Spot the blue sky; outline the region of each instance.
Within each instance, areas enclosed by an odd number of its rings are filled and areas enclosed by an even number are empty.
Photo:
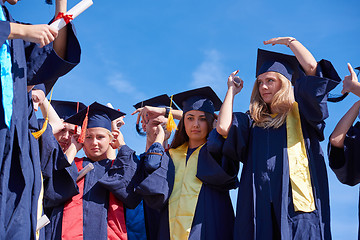
[[[119,108],[128,114],[125,119],[126,124],[122,130],[127,144],[139,153],[143,151],[145,146],[144,139],[136,134],[134,126],[137,117],[129,116],[133,109],[132,105],[142,100],[165,93],[169,95],[193,88],[208,85],[214,89],[221,99],[225,97],[227,77],[233,70],[240,69],[239,75],[245,81],[244,88],[235,101],[235,111],[247,111],[254,79],[257,47],[291,54],[285,46],[264,46],[261,41],[280,36],[293,36],[303,43],[313,54],[317,60],[330,59],[341,77],[349,74],[345,63],[349,62],[355,67],[360,65],[360,4],[359,0],[339,1],[334,0],[304,1],[226,0],[199,0],[118,1],[94,0],[94,5],[75,20],[79,39],[82,47],[82,61],[71,73],[59,80],[54,89],[53,99],[83,101],[86,105],[96,101],[103,103],[111,102],[115,108]],[[340,184],[329,168],[330,195],[333,239],[356,239],[357,235],[358,187],[350,187]],[[9,7],[14,18],[19,21],[34,23],[47,23],[54,13],[54,6],[45,5],[44,1],[35,1],[23,0],[15,6]],[[326,139],[341,117],[358,98],[350,95],[341,103],[329,105],[330,114],[325,132]],[[68,0],[68,5],[73,7],[78,1]],[[321,143],[325,152],[328,140]],[[341,92],[341,86],[336,88],[336,92]]]

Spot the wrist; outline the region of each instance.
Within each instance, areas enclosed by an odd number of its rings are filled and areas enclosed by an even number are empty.
[[[290,44],[295,41],[298,41],[294,38],[289,38],[288,42],[287,43],[287,47],[290,47]]]
[[[164,116],[166,118],[168,118],[171,108],[169,107],[165,107],[165,111]]]

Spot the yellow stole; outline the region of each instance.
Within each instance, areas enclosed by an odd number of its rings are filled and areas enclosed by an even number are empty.
[[[199,194],[200,190],[202,186],[202,182],[196,177],[199,151],[203,145],[199,146],[191,155],[186,163],[186,158],[188,147],[188,143],[184,143],[184,144],[175,149],[170,149],[169,152],[175,166],[175,178],[173,190],[169,199],[169,218],[170,240],[183,240],[188,239],[191,229]]]
[[[287,148],[289,164],[289,170],[290,178],[292,189],[292,194],[295,211],[310,212],[315,211],[315,205],[312,188],[311,179],[309,168],[309,164],[302,132],[298,103],[294,102],[291,110],[288,114],[286,119],[287,135]]]

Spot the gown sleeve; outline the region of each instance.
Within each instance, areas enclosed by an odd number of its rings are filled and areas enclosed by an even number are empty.
[[[41,48],[35,43],[25,42],[25,51],[27,62],[27,77],[28,85],[35,85],[46,82],[46,85],[53,86],[57,79],[62,76],[66,74],[77,65],[80,61],[81,50],[79,42],[76,36],[74,27],[73,23],[69,23],[66,27],[67,27],[67,48],[65,60],[59,57],[53,48],[53,42]]]
[[[234,113],[233,118],[232,125],[226,140],[214,129],[209,135],[207,145],[208,157],[206,161],[198,162],[201,164],[199,168],[200,172],[198,170],[198,177],[204,182],[227,190],[238,187],[238,179],[237,177],[239,169],[239,162],[246,162],[247,153],[247,149],[250,133],[252,123],[248,114],[240,113]],[[212,172],[207,173],[200,169],[208,167],[202,165],[212,166]]]
[[[341,81],[341,80],[336,71],[330,62],[326,60],[321,60],[318,64],[317,70],[315,76],[306,76],[304,72],[300,69],[299,78],[296,80],[294,88],[295,100],[298,102],[300,114],[301,114],[302,120],[306,121],[316,132],[317,136],[319,137],[320,141],[324,140],[323,131],[325,127],[325,123],[324,120],[329,116],[328,112],[327,103],[328,93],[338,85]]]
[[[203,183],[215,188],[221,191],[228,191],[229,189],[233,189],[237,187],[238,183],[237,173],[239,169],[239,162],[228,161],[226,158],[222,158],[222,150],[225,140],[214,128],[210,133],[207,143],[200,151],[199,156],[198,163],[197,176]]]
[[[344,143],[344,148],[339,148],[332,146],[329,142],[328,148],[329,164],[331,168],[341,183],[353,186],[360,182],[360,133],[360,122],[357,122],[356,125],[350,128],[346,135]]]
[[[99,181],[100,184],[113,193],[116,198],[122,201],[127,208],[133,209],[142,201],[141,196],[135,193],[134,189],[140,180],[138,179],[141,178],[138,173],[140,173],[140,169],[138,169],[139,161],[134,151],[124,144],[120,149],[114,162],[112,166]]]
[[[168,153],[164,151],[164,149],[162,145],[158,143],[154,143],[148,150],[141,160],[144,162],[144,178],[136,188],[136,193],[142,196],[147,205],[152,208],[160,210],[165,207],[172,191],[175,175],[175,168],[173,163]],[[153,154],[155,153],[163,153],[161,154]]]
[[[44,180],[44,207],[49,208],[63,204],[73,196],[78,194],[78,187],[76,183],[76,180],[78,173],[77,169],[74,163],[70,164],[68,161],[66,156],[63,152],[59,144],[52,133],[52,129],[49,124],[47,128],[39,140],[40,150],[40,154],[41,168]]]
[[[8,21],[0,21],[0,46],[4,44],[10,34],[10,22]]]

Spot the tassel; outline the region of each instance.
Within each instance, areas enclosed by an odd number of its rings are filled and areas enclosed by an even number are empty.
[[[32,134],[35,138],[36,139],[40,138],[41,136],[45,131],[47,127],[48,121],[48,117],[46,117],[45,121],[42,127],[39,131],[35,132],[32,133]]]
[[[171,112],[170,110],[167,123],[166,127],[167,131],[172,132],[173,130],[177,130],[177,126],[173,118],[173,116]]]
[[[36,138],[34,139],[39,139],[43,133],[44,133],[47,128],[47,125],[49,121],[48,118],[48,112],[47,110],[47,115],[44,123],[42,127],[42,128],[38,131],[31,134]],[[48,111],[51,103],[51,102],[53,90],[53,89],[52,87],[49,101]]]
[[[171,133],[173,130],[177,130],[177,126],[173,118],[173,116],[171,110],[170,110],[167,123],[166,128],[167,131]],[[171,97],[170,107],[171,109],[173,98],[173,94]]]
[[[87,108],[87,112],[85,117],[83,121],[82,127],[81,128],[81,132],[79,137],[78,140],[79,143],[84,143],[85,137],[86,132],[88,123],[88,119],[89,105]]]

